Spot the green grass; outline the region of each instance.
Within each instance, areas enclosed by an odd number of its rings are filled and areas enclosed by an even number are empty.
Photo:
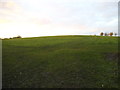
[[[118,78],[118,67],[117,62],[118,56],[117,58],[118,52],[118,37],[114,37],[88,36],[51,36],[47,37],[43,37],[27,38],[16,39],[4,40],[2,41],[3,55],[3,84],[3,88],[118,88],[117,82]]]

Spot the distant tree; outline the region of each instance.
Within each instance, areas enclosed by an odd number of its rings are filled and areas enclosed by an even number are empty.
[[[109,35],[112,36],[113,34],[113,32],[110,32]]]
[[[17,37],[13,37],[13,39],[18,38],[22,38],[19,34]]]
[[[22,38],[19,34],[17,37],[18,38]]]
[[[103,34],[106,36],[108,36],[108,33]]]
[[[16,37],[13,37],[14,40]]]
[[[8,40],[10,38],[4,38],[4,40]]]
[[[105,34],[102,32],[101,31],[100,36],[103,36]]]
[[[8,39],[13,39],[11,37]]]
[[[115,37],[117,34],[118,33],[114,33]]]

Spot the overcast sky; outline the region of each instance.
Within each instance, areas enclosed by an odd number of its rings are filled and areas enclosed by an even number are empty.
[[[20,35],[23,37],[34,37],[41,36],[60,35],[86,35],[84,34],[91,35],[98,34],[101,32],[118,32],[118,0],[0,0],[0,37],[11,37],[15,36]]]

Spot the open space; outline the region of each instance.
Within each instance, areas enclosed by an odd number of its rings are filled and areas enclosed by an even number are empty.
[[[117,63],[118,57],[118,37],[102,36],[80,36],[74,35],[76,36],[53,36],[45,37],[23,38],[5,40],[2,40],[2,44],[3,54],[2,59],[3,57],[2,63],[3,61],[2,67],[3,65],[3,88],[116,88],[118,87],[117,83],[118,77],[118,67]]]

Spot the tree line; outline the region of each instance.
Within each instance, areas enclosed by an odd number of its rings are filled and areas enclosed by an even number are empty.
[[[21,38],[23,38],[19,35],[15,37],[5,38],[3,39],[12,39]],[[2,39],[1,37],[0,40]]]
[[[116,33],[111,32],[109,33],[105,33],[101,32],[100,35],[101,36],[114,36],[112,35],[116,36],[118,34]]]

